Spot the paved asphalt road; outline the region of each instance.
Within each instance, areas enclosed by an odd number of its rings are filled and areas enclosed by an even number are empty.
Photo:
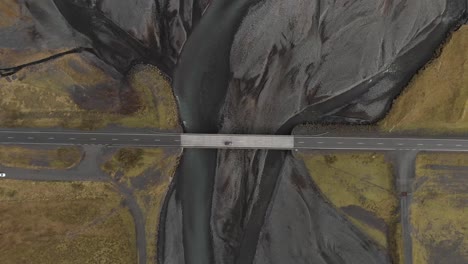
[[[415,174],[416,158],[419,151],[416,150],[395,151],[391,154],[396,162],[395,166],[397,178],[396,180],[398,191],[401,193],[400,198],[400,221],[402,229],[404,262],[406,264],[413,264],[412,255],[413,257],[412,248],[412,241],[411,237],[412,229],[410,221],[410,206],[412,199],[412,187]]]
[[[156,133],[126,133],[82,132],[63,132],[55,131],[43,132],[8,130],[10,131],[0,131],[0,144],[22,144],[29,145],[33,144],[48,145],[97,145],[165,147],[206,148],[231,148],[244,149],[248,148],[283,149],[297,150],[308,149],[378,150],[397,151],[401,154],[403,160],[407,161],[415,159],[406,159],[404,153],[409,153],[414,157],[418,151],[468,151],[468,139],[428,138],[380,138],[358,137],[333,137],[311,136],[285,136],[263,135],[211,135]],[[405,245],[405,260],[410,263],[412,253],[409,218],[408,213],[411,196],[408,179],[414,166],[412,161],[403,166],[400,163],[400,192],[407,192],[408,196],[401,197],[401,203],[403,230]],[[54,178],[50,175],[42,180],[62,180],[66,177],[60,177]],[[145,245],[144,241],[139,245]],[[24,173],[26,171],[16,171]],[[103,180],[99,178],[94,180]]]
[[[14,131],[0,131],[0,144],[39,144],[56,145],[70,144],[85,145],[89,144],[96,145],[137,146],[171,147],[212,148],[253,148],[288,149],[337,149],[368,150],[407,150],[430,151],[468,151],[468,139],[414,138],[384,138],[338,137],[300,136],[244,135],[209,135],[154,133],[105,133],[83,132],[48,132]],[[213,138],[212,145],[206,143],[209,137]],[[271,146],[265,147],[265,142],[270,142]],[[246,138],[250,144],[246,145]],[[274,140],[275,136],[279,140]],[[201,142],[198,146],[196,142]]]
[[[426,138],[383,138],[337,137],[317,137],[295,136],[294,141],[295,148],[300,149],[335,149],[366,150],[406,150],[429,151],[468,151],[468,139]]]
[[[43,132],[21,131],[0,131],[0,143],[5,144],[38,144],[59,145],[68,144],[85,145],[89,144],[94,145],[117,145],[140,146],[176,147],[180,146],[180,134],[162,134],[156,133],[152,134],[132,133],[104,133],[82,132]]]

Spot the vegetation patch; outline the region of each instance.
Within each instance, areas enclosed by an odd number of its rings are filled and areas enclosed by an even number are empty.
[[[308,151],[300,154],[314,182],[326,198],[343,213],[347,216],[349,220],[371,238],[384,248],[390,248],[394,250],[396,244],[395,240],[396,230],[395,226],[398,221],[398,201],[396,193],[392,167],[386,160],[384,155],[380,153],[366,153],[356,152],[350,153],[338,152]]]
[[[11,76],[0,78],[0,126],[7,127],[58,127],[88,130],[102,128],[112,124],[128,127],[145,128],[155,128],[163,130],[178,130],[177,107],[169,83],[155,67],[147,65],[136,66],[127,76],[123,76],[100,61],[93,55],[85,52],[78,54],[70,54],[57,59],[28,67]]]
[[[454,32],[451,38],[442,50],[440,56],[432,61],[427,67],[414,77],[409,85],[400,96],[396,99],[392,108],[387,116],[379,124],[382,130],[387,131],[422,131],[426,133],[462,133],[468,131],[468,41],[468,26],[462,26],[458,31]]]
[[[179,150],[170,150],[159,148],[120,148],[102,167],[103,170],[113,177],[118,184],[122,184],[131,189],[145,217],[145,225],[147,245],[147,262],[152,264],[156,257],[157,239],[159,220],[163,202],[173,176],[177,167],[180,154]]]
[[[6,180],[0,180],[0,210],[2,217],[0,224],[0,244],[2,255],[2,263],[58,263],[75,263],[79,264],[88,263],[136,263],[136,244],[133,220],[128,210],[122,206],[121,198],[111,185],[106,183],[74,182],[41,182]]]
[[[37,148],[30,148],[18,146],[0,145],[0,164],[4,166],[31,169],[68,169],[77,165],[81,160],[83,153],[80,147],[73,146],[54,148],[45,148],[41,149]]]
[[[424,153],[418,155],[416,163],[416,176],[413,188],[413,198],[410,209],[410,213],[412,229],[413,257],[413,263],[468,263],[468,220],[466,210],[468,203],[468,155],[453,153]]]

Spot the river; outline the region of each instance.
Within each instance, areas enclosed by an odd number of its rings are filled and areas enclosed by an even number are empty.
[[[230,61],[232,44],[237,31],[249,7],[259,2],[246,0],[235,1],[219,0],[212,3],[186,42],[173,78],[173,86],[185,132],[190,133],[218,133],[221,127],[220,121],[226,106],[225,102],[229,85],[232,80],[232,71]],[[215,177],[219,164],[217,160],[220,156],[217,150],[184,150],[180,165],[176,173],[176,180],[163,212],[167,227],[175,220],[166,217],[171,210],[181,210],[177,213],[171,212],[174,218],[180,217],[182,224],[182,231],[173,226],[167,231],[164,226],[159,228],[168,236],[181,237],[183,246],[177,259],[168,257],[167,247],[158,250],[163,263],[177,263],[200,264],[214,263],[213,240],[210,223],[212,211],[212,200]],[[286,118],[276,128],[278,133],[289,133],[294,126],[305,121],[318,120],[325,115],[353,100],[358,100],[373,87],[383,84],[390,88],[382,90],[382,97],[386,96],[388,101],[398,94],[414,73],[428,61],[448,30],[453,26],[453,21],[433,27],[423,33],[432,38],[429,42],[421,41],[408,51],[390,59],[395,64],[385,63],[381,70],[373,72],[370,78],[364,78],[349,90],[345,90],[328,100],[304,107]],[[252,202],[251,213],[245,223],[239,244],[235,253],[234,262],[240,264],[254,262],[258,239],[280,174],[284,167],[283,162],[291,157],[284,151],[270,151],[265,154],[265,161],[257,188],[258,192],[256,200]],[[383,259],[376,247],[361,246],[369,249],[369,263],[373,263],[372,259]],[[355,241],[361,241],[365,239],[353,229],[351,235]],[[177,255],[177,250],[173,249],[172,255]],[[274,54],[284,54],[283,50]]]

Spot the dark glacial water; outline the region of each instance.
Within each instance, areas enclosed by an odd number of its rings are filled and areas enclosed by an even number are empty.
[[[185,132],[190,133],[218,133],[228,88],[232,79],[232,73],[230,68],[231,48],[235,35],[249,7],[259,2],[246,0],[233,1],[221,0],[212,3],[188,39],[183,49],[174,75],[173,84]],[[177,179],[169,199],[170,208],[166,207],[166,216],[169,210],[180,210],[177,214],[182,223],[182,231],[169,222],[176,220],[166,217],[165,223],[173,229],[168,230],[162,229],[165,235],[181,238],[183,247],[175,243],[164,247],[158,255],[167,263],[207,264],[214,263],[213,240],[210,224],[212,209],[212,196],[218,164],[218,150],[184,150],[180,165],[176,174]],[[409,80],[414,73],[428,61],[437,47],[444,38],[450,25],[443,23],[427,32],[422,32],[428,35],[429,41],[421,42],[392,60],[393,64],[379,72],[373,73],[373,78],[364,78],[352,88],[329,100],[303,108],[291,114],[283,125],[277,123],[277,133],[290,133],[293,127],[306,121],[320,120],[323,116],[344,105],[351,100],[357,100],[380,82],[391,83],[391,91],[384,95],[393,98]],[[252,207],[251,213],[242,226],[243,232],[238,245],[232,246],[235,250],[234,262],[238,264],[252,263],[256,256],[258,240],[265,222],[265,218],[280,175],[284,168],[283,162],[291,155],[283,151],[270,151],[266,156],[261,178],[257,186],[258,196]],[[371,259],[380,259],[386,263],[387,258],[382,256],[374,246],[367,247],[363,242],[362,250],[369,249],[369,257],[366,263],[373,263]],[[351,228],[349,232],[350,241],[363,241],[360,233]],[[182,251],[178,257],[168,257],[167,250],[171,245]],[[330,208],[330,219],[339,219],[344,228],[349,226],[343,224],[344,220],[333,214]],[[334,251],[329,259],[334,259],[337,255]],[[337,258],[333,263],[340,263],[341,259]],[[322,199],[314,202],[320,204]],[[172,256],[178,255],[172,251]],[[330,234],[331,239],[336,239]]]
[[[213,2],[200,22],[192,33],[184,47],[174,78],[173,85],[175,94],[179,104],[179,109],[185,132],[192,133],[217,133],[219,128],[219,114],[224,101],[230,76],[229,61],[231,45],[235,33],[248,6],[256,1],[230,1],[225,0]],[[181,204],[183,218],[183,243],[185,263],[190,264],[202,264],[213,263],[213,256],[210,229],[211,202],[213,183],[215,174],[217,150],[197,150],[191,149],[184,151],[180,165],[176,174],[177,179],[174,191],[176,196],[176,200]]]

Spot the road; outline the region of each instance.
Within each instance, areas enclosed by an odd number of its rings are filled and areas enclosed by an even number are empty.
[[[279,149],[288,150],[322,149],[333,150],[351,150],[394,151],[398,165],[398,183],[399,191],[408,194],[401,197],[400,203],[402,229],[404,245],[404,257],[406,263],[412,263],[411,227],[409,221],[409,205],[411,201],[411,181],[414,171],[414,160],[418,151],[468,151],[468,139],[435,138],[371,137],[340,137],[308,136],[244,135],[159,133],[137,133],[125,132],[117,133],[95,132],[63,132],[59,131],[37,132],[29,130],[5,130],[0,132],[0,144],[51,145],[84,145],[87,155],[78,167],[67,171],[66,176],[63,172],[49,171],[35,171],[11,168],[0,168],[17,179],[42,180],[106,180],[104,175],[88,176],[93,175],[92,171],[98,167],[96,158],[101,154],[101,145],[114,146],[187,148]],[[146,255],[145,247],[144,224],[141,220],[141,210],[136,205],[131,194],[128,190],[119,189],[125,196],[132,213],[137,222],[140,263],[143,263]]]
[[[391,153],[395,162],[395,172],[397,176],[396,181],[396,186],[400,194],[400,220],[402,231],[403,254],[404,264],[413,264],[412,257],[413,256],[412,249],[412,242],[411,235],[412,229],[410,221],[410,206],[412,199],[412,193],[413,189],[412,187],[415,174],[416,158],[419,151],[412,150],[408,151],[395,151]]]
[[[294,136],[294,146],[298,149],[338,149],[361,150],[406,150],[429,151],[468,151],[468,139],[429,138],[375,138],[353,137],[322,137],[300,136]]]
[[[180,146],[180,134],[157,134],[129,133],[112,133],[76,132],[44,132],[22,131],[0,131],[0,143],[7,144],[36,144],[59,145],[112,145],[145,146],[172,147],[176,147]]]
[[[0,164],[0,171],[5,172],[7,175],[8,179],[23,180],[46,181],[108,181],[109,177],[105,173],[100,170],[100,163],[99,159],[102,155],[102,147],[93,145],[87,145],[82,147],[85,154],[83,158],[77,166],[69,169],[58,170],[54,169],[30,169],[4,166]]]
[[[263,149],[337,149],[360,150],[406,150],[429,151],[468,151],[468,139],[432,138],[394,138],[386,137],[379,138],[357,137],[333,137],[311,136],[287,136],[265,135],[235,135],[213,134],[188,134],[166,133],[137,133],[73,132],[49,132],[15,131],[0,131],[0,144],[35,144],[58,145],[99,145],[165,147],[204,148]]]

